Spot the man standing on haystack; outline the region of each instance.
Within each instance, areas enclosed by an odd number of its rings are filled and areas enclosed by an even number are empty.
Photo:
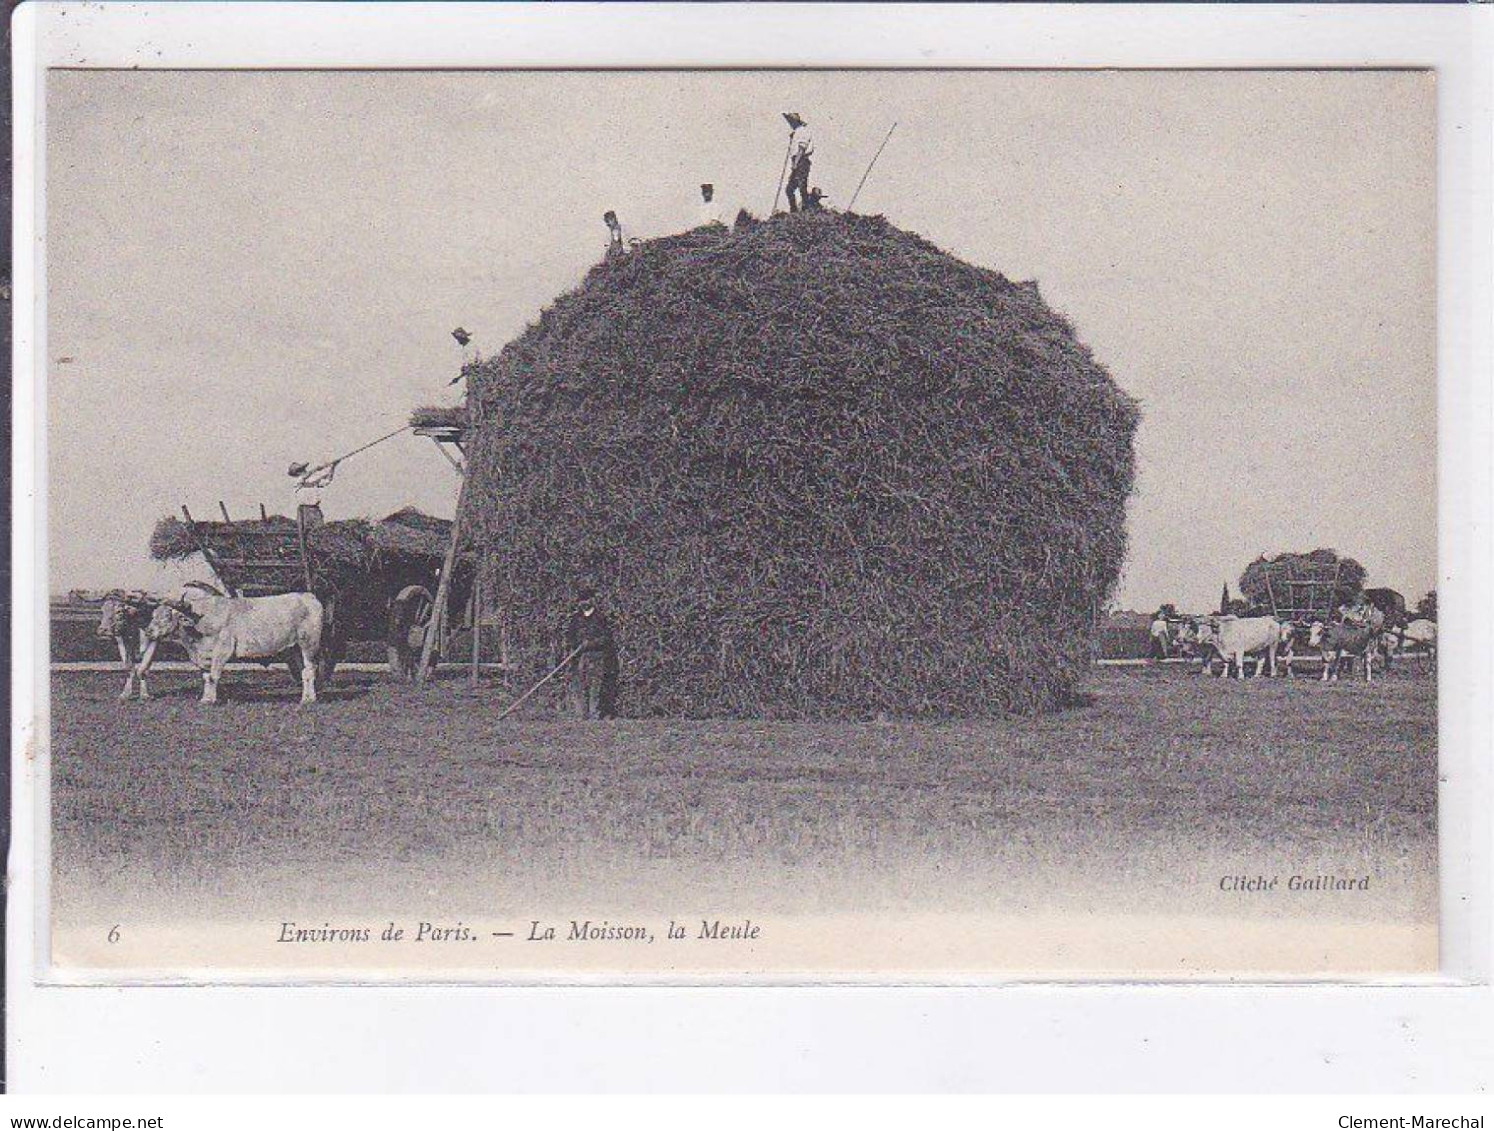
[[[722,203],[718,198],[713,184],[703,182],[700,186],[701,196],[701,204],[699,209],[697,226],[725,226],[722,214]]]
[[[615,640],[609,620],[597,607],[595,588],[584,586],[577,591],[577,602],[566,623],[561,639],[559,660],[570,657],[570,670],[567,683],[567,707],[570,714],[583,719],[609,718],[614,714],[618,668]]]
[[[799,144],[793,159],[787,187],[787,197],[791,212],[804,211],[809,195],[809,177],[811,169],[812,142],[804,141]]]

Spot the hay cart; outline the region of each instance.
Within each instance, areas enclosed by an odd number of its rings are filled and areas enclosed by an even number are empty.
[[[317,504],[301,505],[294,520],[261,512],[258,520],[233,520],[221,502],[222,522],[196,521],[184,505],[181,511],[191,538],[227,593],[249,597],[298,591],[315,593],[329,610],[331,626],[319,677],[326,681],[353,642],[383,641],[391,672],[411,678],[429,635],[435,657],[447,651],[449,617],[437,618],[434,611],[441,590],[457,609],[472,601],[474,571],[470,559],[456,559],[448,585],[441,585],[451,539],[451,523],[407,508],[373,524],[326,523]],[[299,677],[299,652],[284,657],[294,676]]]
[[[1344,578],[1344,567],[1342,561],[1314,562],[1301,557],[1286,557],[1261,565],[1265,602],[1274,617],[1293,626],[1293,634],[1299,643],[1304,640],[1307,627],[1317,620],[1327,623],[1333,620]],[[1311,662],[1309,657],[1295,657],[1291,662]]]
[[[1302,626],[1308,625],[1315,621],[1331,622],[1336,606],[1336,597],[1342,582],[1342,563],[1311,563],[1298,560],[1268,563],[1264,570],[1267,603],[1276,619]]]

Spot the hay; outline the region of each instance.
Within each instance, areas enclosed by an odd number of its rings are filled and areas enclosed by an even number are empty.
[[[1268,559],[1263,555],[1248,565],[1239,580],[1240,593],[1254,606],[1269,611],[1271,607],[1269,582],[1279,597],[1286,593],[1292,582],[1303,582],[1321,578],[1331,581],[1335,565],[1339,570],[1333,596],[1333,606],[1352,604],[1361,592],[1367,575],[1365,568],[1353,558],[1340,557],[1334,549],[1321,548],[1308,552],[1285,552]]]
[[[149,543],[149,551],[152,559],[158,561],[182,560],[198,552],[198,544],[184,521],[173,516],[167,516],[159,519],[152,532]],[[252,530],[295,532],[296,522],[293,518],[277,515],[264,519],[234,524]],[[229,530],[228,524],[216,522],[197,522],[198,528],[206,534]]]
[[[149,541],[149,552],[152,560],[163,562],[184,559],[197,551],[184,522],[172,516],[167,516],[160,519],[153,529]]]
[[[402,568],[413,564],[433,568],[443,559],[450,537],[451,521],[429,516],[410,506],[376,523],[358,517],[314,525],[307,531],[307,547],[315,569],[314,588],[321,594],[338,594],[367,583],[368,578],[389,566]],[[294,536],[297,526],[296,519],[274,514],[263,520],[246,520],[233,523],[197,522],[197,528],[223,566],[228,583],[242,586],[253,571],[235,564],[247,558],[300,564],[300,551]],[[182,520],[167,515],[156,524],[150,539],[150,555],[157,561],[182,560],[198,552],[198,543]],[[282,536],[273,540],[253,537],[263,531]]]
[[[451,521],[430,516],[413,507],[406,507],[386,517],[372,528],[371,535],[374,546],[387,555],[402,555],[439,561],[445,556],[451,537]]]
[[[619,626],[626,714],[770,717],[865,717],[876,713],[968,716],[1061,706],[1090,659],[1096,623],[1122,566],[1138,410],[1033,287],[963,263],[879,217],[813,213],[703,228],[647,243],[600,265],[505,350],[472,370],[484,426],[471,444],[470,517],[493,562],[516,656],[527,669],[543,669],[553,628],[579,579],[596,580]]]
[[[411,412],[410,425],[415,428],[465,428],[468,423],[468,414],[466,403],[453,406],[419,406]]]

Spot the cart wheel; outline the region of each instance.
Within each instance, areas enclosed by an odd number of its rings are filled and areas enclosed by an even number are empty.
[[[386,644],[390,671],[398,678],[413,681],[418,666],[424,638],[431,625],[435,599],[423,586],[409,586],[391,602],[389,614],[389,629]],[[433,653],[433,662],[440,659]]]

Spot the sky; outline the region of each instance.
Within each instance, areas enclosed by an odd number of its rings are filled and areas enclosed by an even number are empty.
[[[608,235],[600,215],[616,209],[629,239],[675,233],[697,223],[700,182],[714,183],[727,211],[769,212],[788,137],[781,110],[807,118],[815,147],[813,180],[842,208],[891,125],[898,125],[856,202],[972,263],[1032,281],[1142,408],[1128,560],[1114,604],[1206,610],[1257,554],[1331,546],[1362,561],[1371,581],[1419,598],[1436,580],[1435,89],[1429,72],[222,72],[52,71],[46,101],[47,345],[38,367],[46,383],[50,591],[123,586],[169,590],[186,575],[151,563],[146,547],[155,520],[188,505],[196,517],[292,512],[297,501],[320,501],[328,517],[381,516],[407,505],[450,516],[457,478],[430,441],[404,434],[348,461],[322,492],[296,495],[288,464],[329,460],[403,424],[415,405],[455,402],[463,351],[449,335],[460,323],[484,355],[496,352],[602,256]]]

